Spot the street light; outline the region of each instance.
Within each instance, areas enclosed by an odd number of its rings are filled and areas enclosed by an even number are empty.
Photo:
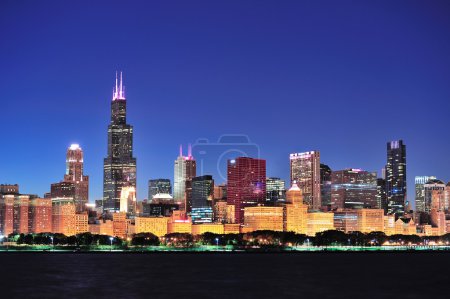
[[[54,237],[53,236],[49,237],[51,238],[52,246],[52,250],[54,250]]]
[[[216,251],[218,251],[219,239],[220,238],[215,238],[216,244]]]
[[[112,237],[108,238],[110,239],[110,251],[112,251],[112,247],[114,238]]]

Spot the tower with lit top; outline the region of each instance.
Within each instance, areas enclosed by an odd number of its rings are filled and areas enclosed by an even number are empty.
[[[136,188],[136,158],[133,157],[133,126],[126,123],[126,106],[125,87],[123,86],[122,73],[120,73],[120,83],[116,74],[116,79],[111,104],[111,120],[108,129],[108,143],[107,156],[104,160],[103,200],[103,211],[116,212],[120,211],[120,203],[122,187],[132,187]]]

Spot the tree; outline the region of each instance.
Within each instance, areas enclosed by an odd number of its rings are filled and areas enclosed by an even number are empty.
[[[155,235],[151,233],[140,233],[133,235],[131,242],[131,244],[135,246],[158,246],[160,243],[159,238]]]

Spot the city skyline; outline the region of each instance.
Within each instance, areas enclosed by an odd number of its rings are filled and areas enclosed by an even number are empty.
[[[326,8],[316,4],[287,4],[274,10],[262,4],[254,13],[237,14],[235,8],[250,9],[244,4],[232,4],[226,7],[211,3],[208,12],[216,18],[213,22],[199,6],[173,12],[163,5],[148,12],[152,17],[139,12],[144,3],[129,6],[120,11],[125,25],[114,26],[116,3],[111,8],[93,4],[93,11],[101,11],[107,16],[105,25],[79,6],[69,12],[63,7],[55,7],[55,15],[48,15],[48,23],[35,22],[37,17],[45,14],[39,6],[32,5],[34,13],[30,15],[22,10],[19,4],[4,4],[0,19],[9,25],[0,29],[6,41],[0,52],[5,59],[0,81],[6,112],[0,122],[8,131],[9,146],[2,148],[1,183],[18,183],[23,193],[45,194],[51,184],[61,179],[66,147],[77,142],[85,152],[85,172],[90,178],[90,201],[102,198],[102,163],[107,145],[105,133],[108,123],[111,84],[114,72],[122,69],[126,77],[129,121],[135,128],[135,156],[138,160],[138,199],[146,198],[148,178],[173,178],[173,163],[180,144],[194,143],[198,138],[206,137],[215,142],[221,134],[244,133],[260,148],[260,157],[267,160],[267,176],[289,180],[289,153],[319,150],[322,161],[333,169],[360,168],[379,172],[386,162],[385,146],[387,141],[403,139],[408,146],[408,200],[414,202],[414,176],[433,175],[445,182],[449,181],[449,142],[443,135],[448,124],[449,92],[447,85],[449,74],[448,40],[433,38],[441,35],[448,36],[448,21],[440,9],[416,3],[411,5],[390,4],[389,8],[402,11],[401,18],[374,4],[370,13],[362,5],[336,4]],[[70,26],[70,19],[85,17],[85,24],[77,28]],[[284,17],[284,22],[267,21],[263,16]],[[39,45],[34,42],[34,29],[41,33]],[[160,28],[154,24],[169,24],[172,20],[177,26]],[[109,43],[120,36],[119,46],[111,48]],[[131,21],[135,18],[143,22],[142,28]],[[337,11],[326,20],[322,14]],[[186,127],[186,108],[191,113]],[[22,52],[22,48],[34,48],[33,52]],[[67,16],[67,21],[60,20],[59,14]],[[57,21],[58,28],[48,30]],[[387,125],[395,120],[399,126]],[[305,24],[312,32],[303,31]]]

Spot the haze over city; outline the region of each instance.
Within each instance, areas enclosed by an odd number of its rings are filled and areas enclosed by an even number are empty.
[[[103,160],[107,153],[106,131],[109,121],[111,94],[116,70],[123,71],[128,105],[128,122],[134,126],[134,155],[137,159],[137,194],[139,199],[147,198],[147,181],[151,178],[173,178],[173,166],[179,147],[205,137],[214,142],[221,134],[246,134],[260,149],[260,157],[267,160],[267,175],[289,180],[289,153],[316,150],[321,151],[321,161],[333,169],[356,168],[379,172],[386,162],[386,141],[403,139],[407,147],[408,199],[413,200],[414,175],[432,175],[449,182],[449,141],[445,133],[448,126],[450,61],[448,2],[442,1],[431,7],[420,1],[396,1],[392,3],[313,3],[283,2],[274,7],[273,2],[261,1],[256,5],[239,1],[223,3],[193,2],[148,3],[138,2],[55,3],[51,12],[38,3],[25,4],[7,0],[0,5],[0,32],[2,36],[0,85],[3,101],[2,127],[7,129],[1,149],[0,183],[20,183],[22,192],[42,195],[49,190],[50,184],[59,180],[65,168],[66,149],[72,143],[79,143],[85,153],[85,174],[90,175],[90,201],[102,198]]]

